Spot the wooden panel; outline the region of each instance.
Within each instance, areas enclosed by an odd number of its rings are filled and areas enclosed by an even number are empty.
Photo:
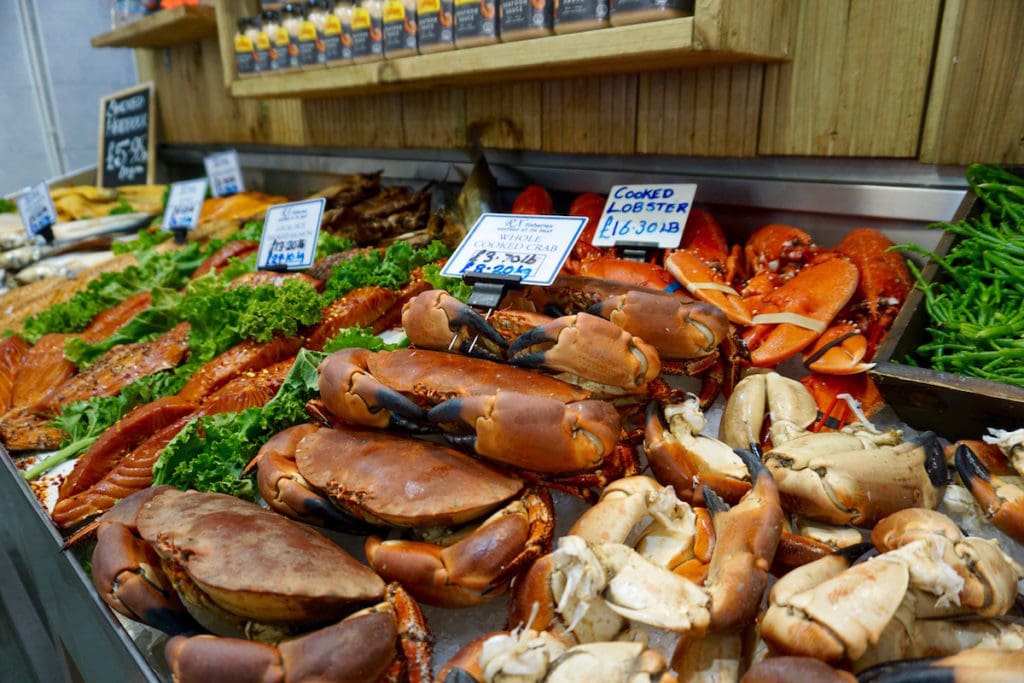
[[[1024,4],[1016,0],[992,0],[984,3],[946,0],[922,142],[921,160],[926,162],[966,164],[975,161],[1009,164],[1024,164],[1024,18]]]
[[[539,82],[512,84],[490,87],[474,87],[466,90],[466,109],[467,133],[471,141],[478,139],[484,147],[504,149],[540,149],[542,144],[542,88]]]
[[[756,156],[763,73],[764,65],[752,64],[714,67],[667,73],[644,74],[639,77],[639,91],[636,152],[643,154],[668,154],[714,156]]]
[[[292,99],[267,102],[233,100],[224,88],[219,63],[218,41],[212,40],[162,50],[150,49],[136,49],[137,68],[141,79],[156,82],[158,117],[158,139],[162,142],[193,143],[228,143],[259,142],[271,144],[294,145],[307,144],[301,101]]]
[[[215,6],[219,43],[221,68],[224,88],[229,88],[236,77],[236,66],[234,54],[234,37],[237,27],[237,19],[246,16],[252,16],[259,12],[261,3],[257,0],[216,0]]]
[[[402,135],[403,145],[408,147],[445,148],[465,148],[468,144],[466,121],[466,103],[464,90],[457,88],[439,88],[428,92],[406,93],[401,95],[402,105]]]
[[[382,96],[343,97],[315,100],[271,100],[268,104],[292,101],[301,103],[309,144],[318,146],[387,148],[403,146],[402,102],[400,95],[380,95]]]
[[[759,149],[759,153],[847,156],[916,157],[940,0],[905,0],[895,3],[884,0],[807,0],[800,5],[792,62],[766,65]]]
[[[213,7],[184,5],[170,10],[164,10],[92,38],[90,42],[93,47],[166,47],[217,36],[217,24]]]
[[[760,55],[765,57],[784,58],[790,56],[798,3],[791,0],[696,0],[694,12],[694,48],[700,50],[712,50],[726,53]]]
[[[630,154],[635,151],[637,102],[637,76],[619,76],[613,77],[551,81],[543,83],[543,117],[542,150],[552,152]]]

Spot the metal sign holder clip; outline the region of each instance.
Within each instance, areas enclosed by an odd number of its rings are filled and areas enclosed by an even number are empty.
[[[496,275],[464,274],[462,280],[473,287],[467,304],[473,307],[487,309],[483,319],[487,320],[500,303],[509,289],[520,285],[522,279],[521,275]],[[466,352],[470,356],[480,336],[475,335],[472,340]],[[459,338],[459,334],[455,333],[447,349],[451,351]]]
[[[658,243],[652,242],[616,241],[614,247],[620,251],[623,259],[641,262],[649,261],[653,253],[659,249]]]

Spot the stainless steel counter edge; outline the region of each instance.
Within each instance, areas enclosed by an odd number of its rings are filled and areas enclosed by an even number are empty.
[[[37,656],[32,663],[40,680],[56,683],[68,679],[63,657],[57,646],[62,643],[86,681],[118,681],[155,683],[159,680],[122,626],[96,592],[90,580],[73,555],[61,552],[63,540],[5,450],[0,449],[0,516],[4,521],[0,531],[0,562],[13,566],[17,573],[13,581],[0,581],[0,596],[6,605],[33,605],[36,614],[11,614],[14,619],[23,618],[28,621],[14,626],[22,633],[41,636],[30,621],[39,619],[55,646],[51,662]]]

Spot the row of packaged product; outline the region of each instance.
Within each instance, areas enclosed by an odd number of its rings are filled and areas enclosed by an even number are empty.
[[[266,10],[256,17],[240,18],[234,44],[238,76],[243,77],[300,69],[313,69],[354,62],[358,63],[543,36],[690,15],[694,0],[362,0],[354,4],[348,1],[314,0],[304,4],[287,3],[278,10]]]

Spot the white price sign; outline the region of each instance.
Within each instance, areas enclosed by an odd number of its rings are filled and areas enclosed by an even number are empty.
[[[172,183],[163,217],[162,229],[167,230],[183,229],[190,230],[196,226],[206,194],[207,184],[207,178]]]
[[[57,222],[57,214],[47,185],[45,181],[32,186],[20,195],[17,200],[17,206],[23,224],[28,234],[33,235],[39,234]]]
[[[216,197],[225,196],[241,192],[245,190],[237,153],[234,149],[224,152],[211,155],[204,158],[204,164],[211,187],[212,194]]]
[[[284,268],[290,270],[302,269],[312,266],[315,256],[316,246],[322,218],[326,203],[325,198],[320,198],[273,206],[267,210],[259,251],[257,265],[258,269],[275,268]]]
[[[592,243],[599,247],[610,247],[622,242],[643,242],[656,244],[658,248],[675,248],[679,245],[697,187],[692,184],[671,184],[667,185],[622,185],[612,187]]]
[[[539,216],[512,214],[484,214],[477,221],[443,269],[442,274],[451,277],[461,277],[465,275],[487,275],[520,276],[523,284],[548,285],[553,282],[586,223],[586,217]]]

